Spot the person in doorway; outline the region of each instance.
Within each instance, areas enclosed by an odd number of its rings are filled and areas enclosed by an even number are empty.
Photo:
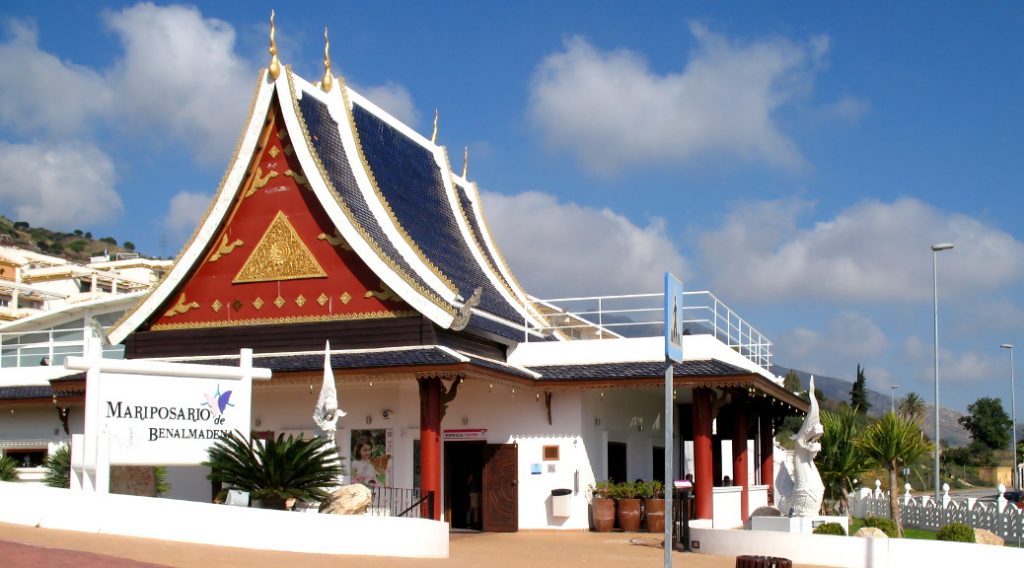
[[[467,524],[469,528],[480,528],[480,507],[482,487],[476,476],[471,472],[467,478],[466,482],[469,496],[469,508],[467,512]]]
[[[726,475],[723,479],[723,486],[732,486],[732,481],[730,476]]]

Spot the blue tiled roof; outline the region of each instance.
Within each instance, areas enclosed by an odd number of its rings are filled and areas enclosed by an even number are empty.
[[[523,378],[533,380],[535,376],[525,371],[518,368],[486,359],[481,358],[470,354],[463,353],[466,357],[470,358],[472,364],[482,367],[517,376]]]
[[[542,380],[573,380],[651,378],[664,377],[665,367],[663,362],[647,362],[615,363],[575,365],[536,366],[528,369],[542,375]],[[751,375],[751,371],[717,360],[699,360],[673,364],[673,372],[676,377],[693,376],[722,376]]]
[[[481,228],[477,221],[476,213],[476,209],[472,200],[470,200],[466,189],[460,185],[455,184],[456,193],[462,208],[465,212],[467,221],[476,241],[490,264],[495,270],[499,279],[507,285],[509,284],[502,274],[497,270],[499,265],[496,261],[487,245]]]
[[[474,257],[459,228],[444,188],[442,173],[430,151],[413,141],[369,111],[354,103],[352,111],[364,154],[381,191],[399,222],[430,262],[454,283],[463,297],[468,298],[478,286],[483,289],[478,308],[511,321],[520,320],[519,310],[509,304],[487,277]]]
[[[355,220],[370,238],[374,240],[393,263],[423,289],[429,290],[428,286],[406,261],[386,236],[369,208],[358,187],[345,152],[338,130],[338,125],[330,115],[326,105],[312,96],[304,96],[299,102],[299,107],[308,130],[313,146],[334,188],[348,208]]]
[[[53,392],[50,386],[10,386],[8,387],[0,387],[0,400],[18,400],[44,398],[52,398]]]

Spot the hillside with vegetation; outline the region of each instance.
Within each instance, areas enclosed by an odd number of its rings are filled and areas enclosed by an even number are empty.
[[[109,236],[95,237],[91,232],[78,229],[68,232],[53,231],[42,227],[32,227],[28,222],[11,220],[0,214],[0,246],[10,246],[65,258],[73,262],[87,263],[92,256],[102,255],[106,252],[114,259],[118,253],[136,253],[135,246],[131,241],[119,242],[116,238]]]

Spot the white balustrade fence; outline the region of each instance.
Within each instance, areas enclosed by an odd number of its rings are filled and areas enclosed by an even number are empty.
[[[903,528],[914,528],[937,531],[949,523],[958,522],[967,524],[973,527],[988,530],[1009,542],[1024,543],[1024,510],[1004,498],[1005,486],[996,487],[997,497],[993,500],[950,496],[948,484],[943,486],[943,495],[938,502],[931,496],[911,496],[908,483],[904,488],[905,492],[899,496]],[[864,489],[850,498],[850,505],[853,516],[862,518],[871,516],[890,518],[889,494],[882,492],[879,488],[880,483],[876,481],[876,491]]]

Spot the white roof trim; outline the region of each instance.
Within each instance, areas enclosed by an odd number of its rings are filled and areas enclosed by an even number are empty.
[[[274,91],[274,84],[265,70],[263,70],[252,112],[233,164],[221,187],[202,224],[197,230],[187,250],[183,251],[163,281],[158,284],[131,315],[109,333],[110,343],[120,343],[169,298],[169,294],[179,286],[196,264],[227,213],[246,176],[250,160],[255,150]]]
[[[105,297],[80,303],[70,304],[59,309],[38,314],[0,325],[0,332],[18,332],[25,328],[26,332],[36,331],[38,325],[52,325],[52,321],[70,320],[85,315],[95,316],[111,312],[121,308],[120,304],[124,304],[126,309],[148,293],[140,291],[131,293]]]
[[[334,225],[357,254],[381,280],[411,306],[432,321],[445,328],[450,326],[454,317],[435,304],[410,285],[385,262],[381,258],[351,224],[331,193],[326,182],[321,176],[315,160],[306,144],[293,143],[293,148],[313,191]],[[312,96],[327,105],[328,110],[339,125],[339,133],[351,168],[364,197],[387,236],[413,268],[420,264],[418,259],[391,224],[385,221],[388,217],[376,199],[366,196],[370,183],[361,165],[352,161],[359,159],[354,140],[348,130],[348,116],[338,116],[343,110],[344,101],[337,87],[327,94],[300,77],[292,75],[297,97]],[[421,276],[426,274],[433,278],[424,280],[440,298],[454,304],[454,295],[428,270],[420,270]],[[302,129],[292,104],[282,104],[283,117],[289,132],[300,133]],[[278,79],[283,99],[291,102],[291,93],[283,73]],[[380,207],[380,211],[372,209],[374,204]]]

